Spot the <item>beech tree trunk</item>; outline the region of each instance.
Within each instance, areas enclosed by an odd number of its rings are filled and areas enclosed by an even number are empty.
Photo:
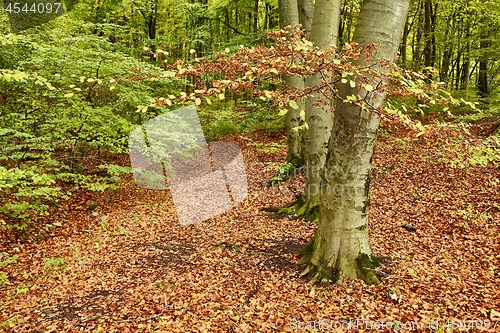
[[[317,105],[320,96],[314,94],[306,99],[305,108],[306,121],[308,125],[305,141],[305,163],[304,167],[306,179],[306,184],[304,192],[300,200],[294,205],[293,209],[295,214],[301,216],[305,216],[309,220],[314,220],[318,218],[320,195],[321,171],[325,165],[329,139],[333,122],[333,115],[330,108],[323,105]],[[316,0],[314,9],[310,40],[317,46],[328,49],[331,45],[336,46],[340,22],[341,0]],[[319,86],[322,81],[321,74],[306,78],[306,86],[310,87]]]
[[[380,119],[372,110],[382,106],[386,96],[380,92],[377,96],[360,88],[352,88],[348,85],[342,85],[340,93],[343,98],[354,94],[368,98],[370,109],[364,109],[349,103],[337,103],[328,152],[329,154],[322,179],[320,212],[318,229],[313,243],[301,252],[303,256],[299,263],[309,263],[302,275],[311,274],[313,282],[322,282],[335,281],[340,284],[344,279],[361,279],[369,283],[379,283],[377,276],[371,269],[379,265],[377,258],[371,252],[368,235],[369,190],[373,156]],[[383,45],[376,50],[376,58],[394,60],[400,43],[409,7],[410,0],[397,1],[389,0],[364,0],[354,34],[353,40],[362,46],[372,44]],[[373,87],[377,87],[377,82],[372,82]],[[364,59],[360,59],[358,63],[363,64]]]
[[[295,166],[301,166],[304,160],[303,153],[303,131],[298,129],[302,124],[302,122],[299,111],[304,110],[304,102],[298,102],[298,109],[296,109],[289,107],[286,116],[287,146],[288,144],[287,162],[288,162]],[[283,28],[287,26],[299,24],[299,12],[297,2],[297,0],[279,0],[279,15],[280,27]],[[302,78],[294,76],[285,76],[284,80],[287,85],[292,88],[303,89],[304,85],[304,81]]]

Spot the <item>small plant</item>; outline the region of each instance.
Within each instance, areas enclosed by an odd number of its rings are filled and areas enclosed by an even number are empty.
[[[422,194],[418,192],[414,194],[412,198],[412,201],[416,202],[422,199]]]
[[[17,256],[12,256],[12,257],[7,255],[5,259],[4,260],[0,262],[0,267],[4,267],[10,265],[8,264],[16,263],[17,261]],[[6,284],[10,283],[8,279],[8,276],[6,272],[0,271],[0,285],[1,287],[4,283]]]
[[[460,209],[455,212],[455,215],[461,218],[463,220],[457,225],[465,229],[469,227],[470,223],[481,226],[488,222],[488,221],[493,220],[493,216],[491,214],[487,214],[486,211],[481,212],[474,209],[473,208],[471,203],[468,203],[466,209]]]
[[[45,263],[43,267],[42,266],[42,270],[46,270],[53,271],[61,270],[67,267],[67,265],[64,258],[51,258],[53,257],[45,259]]]
[[[412,139],[408,138],[394,138],[394,141],[399,144],[399,149],[402,150],[406,151],[412,149],[406,144]]]
[[[0,267],[3,267],[8,265],[12,263],[17,263],[17,256],[8,256],[8,254],[4,260],[0,262]]]
[[[18,322],[18,320],[17,315],[6,320],[0,324],[0,328],[13,328]]]
[[[99,222],[98,222],[101,227],[101,232],[106,232],[109,225],[109,223],[107,221],[106,217],[103,217],[99,219]]]
[[[24,285],[21,285],[16,288],[16,294],[23,294],[28,292],[29,291],[29,287],[28,287]]]
[[[1,287],[4,283],[6,284],[10,283],[8,279],[8,277],[7,273],[0,271],[0,285]]]

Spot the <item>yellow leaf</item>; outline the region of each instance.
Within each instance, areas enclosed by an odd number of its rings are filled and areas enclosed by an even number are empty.
[[[69,98],[71,97],[75,94],[72,93],[68,93],[63,96]]]
[[[355,88],[356,84],[355,81],[351,80],[350,79],[350,84],[351,88]]]
[[[364,89],[367,91],[372,91],[374,89],[372,85],[368,84],[366,84],[365,86],[364,84]]]
[[[222,93],[218,95],[218,97],[220,100],[224,100],[225,99],[225,95],[226,94]]]
[[[305,112],[306,111],[302,110],[300,112],[300,118],[303,120],[305,120],[306,116]]]
[[[197,106],[201,105],[201,99],[199,98],[195,98],[195,103]]]

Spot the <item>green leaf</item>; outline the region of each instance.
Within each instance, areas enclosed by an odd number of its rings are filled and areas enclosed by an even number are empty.
[[[296,110],[300,109],[299,108],[298,104],[293,100],[291,100],[289,104],[290,104],[290,107]]]
[[[279,116],[283,116],[287,114],[288,113],[288,109],[282,108],[284,109],[280,109],[278,114]]]

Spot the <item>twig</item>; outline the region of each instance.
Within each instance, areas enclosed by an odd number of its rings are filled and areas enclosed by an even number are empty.
[[[375,272],[376,273],[384,276],[388,278],[391,278],[405,281],[431,285],[432,284],[437,284],[434,282],[427,282],[415,279],[410,279],[398,277],[395,276],[384,272],[379,270],[366,267],[363,267],[363,269]]]

